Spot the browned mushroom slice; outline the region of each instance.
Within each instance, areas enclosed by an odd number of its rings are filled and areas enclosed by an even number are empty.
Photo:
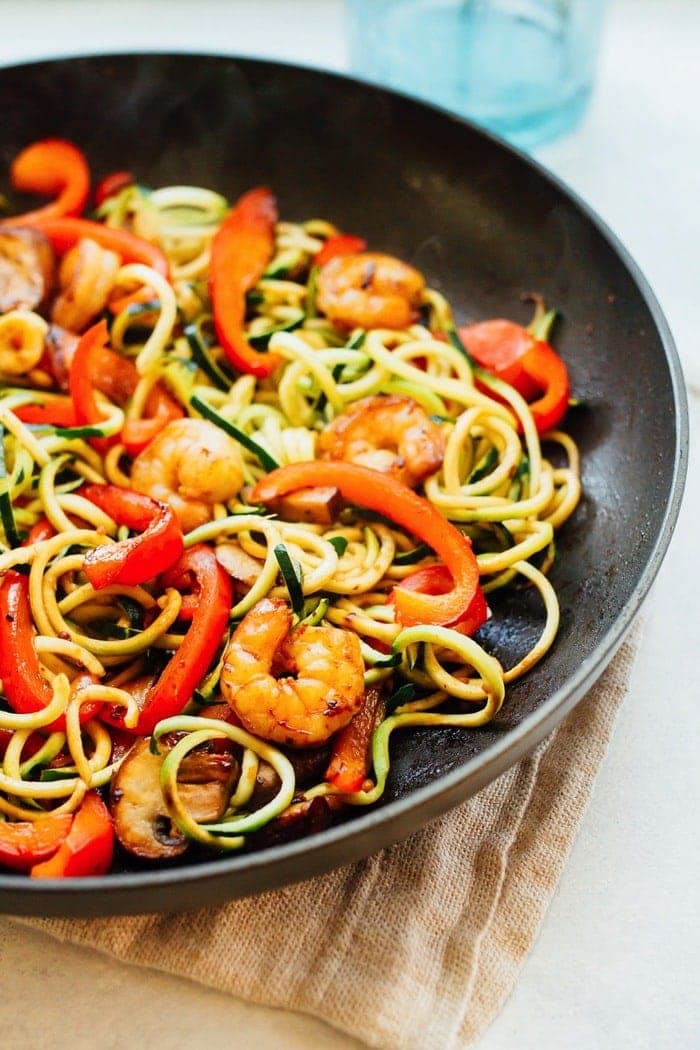
[[[340,808],[333,796],[301,800],[294,803],[278,817],[251,836],[251,843],[259,847],[267,847],[310,836],[328,828],[332,822],[334,809]]]
[[[218,544],[215,549],[216,559],[222,567],[232,578],[250,586],[255,582],[260,575],[264,564],[247,554],[236,542]]]
[[[256,775],[255,786],[249,803],[252,810],[258,809],[265,805],[272,800],[279,791],[281,782],[277,773],[273,767],[262,759],[259,763]]]
[[[188,845],[188,841],[173,824],[168,814],[161,790],[159,777],[163,760],[162,756],[151,754],[147,739],[138,739],[112,779],[110,801],[116,836],[121,845],[132,855],[145,860],[170,859],[184,852]]]
[[[210,823],[219,820],[226,811],[231,793],[232,784],[238,773],[239,765],[231,750],[217,751],[205,751],[197,750],[189,753],[181,762],[178,772],[178,784],[182,801],[194,819],[200,823]]]
[[[344,501],[337,488],[329,486],[323,486],[312,489],[304,489],[281,496],[269,503],[267,507],[284,521],[329,525],[337,521],[338,516],[344,505]]]
[[[57,385],[61,389],[67,391],[69,387],[69,381],[70,365],[79,341],[79,337],[73,333],[54,324],[50,324],[44,341],[46,355],[50,364],[51,371]]]
[[[47,238],[40,231],[26,227],[3,226],[0,230],[0,314],[15,309],[35,310],[45,302],[53,284],[54,262],[53,250]]]
[[[321,780],[330,755],[330,745],[317,748],[301,749],[281,749],[293,766],[295,775],[295,782],[297,789],[302,789],[315,781]],[[255,787],[250,800],[251,810],[259,809],[273,799],[280,789],[280,780],[277,773],[271,765],[262,759],[258,767]]]
[[[111,806],[116,836],[123,847],[134,856],[146,860],[170,859],[181,854],[188,848],[188,841],[171,821],[160,787],[160,773],[164,756],[151,754],[147,739],[138,739],[121,765],[111,784]],[[197,822],[218,821],[226,809],[232,785],[238,773],[238,762],[230,750],[192,753],[181,763],[179,781],[183,802]]]

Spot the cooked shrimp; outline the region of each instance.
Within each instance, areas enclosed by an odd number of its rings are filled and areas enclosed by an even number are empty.
[[[291,632],[292,614],[284,600],[264,598],[255,605],[237,627],[225,652],[220,681],[221,691],[232,709],[249,732],[276,743],[300,748],[320,745],[348,723],[360,708],[364,697],[364,666],[358,637],[349,631],[329,626],[301,626]]]
[[[44,342],[49,327],[42,317],[32,311],[16,309],[0,316],[0,372],[13,376],[26,375],[39,363],[44,353]]]
[[[211,520],[213,503],[230,501],[239,491],[244,479],[241,454],[238,443],[218,427],[208,421],[186,417],[169,422],[134,460],[131,470],[131,482],[135,490],[170,504],[179,519],[184,531],[189,531]]]
[[[367,397],[356,402],[329,424],[319,436],[317,446],[319,458],[350,461],[391,475],[410,487],[414,487],[441,467],[444,453],[444,438],[440,427],[429,418],[421,406],[413,398],[397,395]]]
[[[349,327],[402,329],[413,323],[425,286],[424,278],[416,269],[387,254],[365,252],[331,258],[319,271],[317,283],[317,303],[319,310],[335,323]]]
[[[104,308],[121,264],[119,255],[105,249],[89,238],[80,240],[64,257],[59,269],[59,282],[61,291],[53,306],[52,319],[56,324],[75,332],[81,332]]]

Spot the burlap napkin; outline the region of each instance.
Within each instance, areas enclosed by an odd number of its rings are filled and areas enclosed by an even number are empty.
[[[637,624],[600,680],[578,707],[536,751],[468,802],[402,843],[364,861],[293,887],[178,917],[168,915],[96,920],[29,920],[38,928],[61,939],[95,948],[131,963],[162,970],[268,1006],[285,1007],[314,1015],[375,1047],[424,1050],[472,1047],[502,1006],[533,943],[579,825],[627,687],[640,629]]]

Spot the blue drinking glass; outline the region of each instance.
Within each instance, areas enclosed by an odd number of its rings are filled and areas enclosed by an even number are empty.
[[[593,87],[607,0],[347,0],[352,70],[360,77],[431,101],[471,119],[527,150],[574,128],[585,113]]]

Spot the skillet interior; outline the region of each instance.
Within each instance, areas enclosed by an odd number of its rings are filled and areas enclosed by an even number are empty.
[[[676,518],[685,469],[686,421],[680,374],[670,335],[650,292],[624,252],[596,218],[536,165],[470,125],[419,103],[340,77],[278,64],[191,55],[142,55],[79,58],[0,70],[4,114],[0,143],[0,188],[20,207],[5,181],[11,159],[26,143],[47,136],[69,137],[86,150],[96,179],[113,169],[130,168],[144,184],[196,183],[233,197],[256,183],[273,186],[284,218],[324,217],[416,265],[452,301],[458,321],[501,315],[526,322],[531,308],[521,301],[524,292],[537,292],[562,313],[555,343],[569,364],[574,392],[583,403],[566,422],[582,451],[584,498],[559,539],[559,557],[551,578],[561,601],[562,626],[554,649],[535,671],[510,687],[502,713],[483,729],[414,731],[392,738],[393,769],[384,805],[312,839],[252,854],[156,871],[124,871],[108,877],[40,887],[19,876],[0,876],[3,910],[22,913],[81,914],[173,909],[258,891],[303,878],[388,845],[480,788],[538,742],[593,682],[613,653],[649,587],[665,551]],[[529,644],[541,625],[537,601],[521,597],[508,601],[482,635],[508,667]]]

